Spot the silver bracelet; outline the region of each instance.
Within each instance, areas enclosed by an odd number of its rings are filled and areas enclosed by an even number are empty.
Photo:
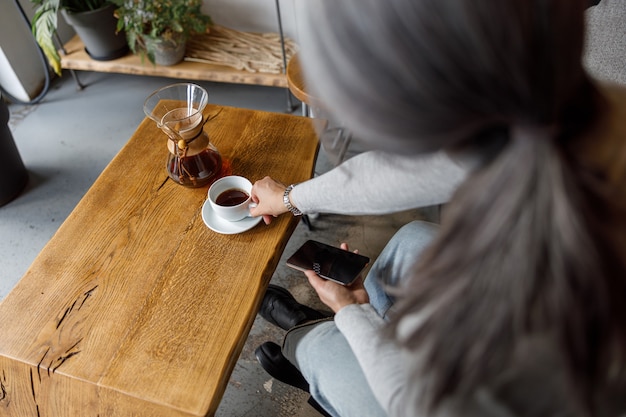
[[[289,194],[294,187],[296,185],[294,184],[287,186],[286,188],[283,195],[283,202],[288,211],[292,213],[295,216],[300,216],[304,214],[299,210],[299,209],[292,205],[289,198]]]

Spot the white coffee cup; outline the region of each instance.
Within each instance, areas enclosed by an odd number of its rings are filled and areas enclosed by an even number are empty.
[[[208,197],[212,209],[219,217],[232,222],[239,221],[250,216],[250,207],[256,205],[251,200],[252,183],[246,178],[239,176],[226,176],[215,181],[208,190]]]

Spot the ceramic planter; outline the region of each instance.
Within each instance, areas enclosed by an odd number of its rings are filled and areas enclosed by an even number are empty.
[[[174,65],[182,61],[184,57],[186,46],[186,40],[169,40],[145,38],[146,49],[154,54],[154,60],[156,65],[170,66]]]
[[[60,11],[68,24],[73,27],[75,31],[84,43],[86,51],[92,59],[103,61],[112,60],[126,55],[129,50],[124,32],[116,33],[117,19],[114,15],[115,5],[110,4],[99,9],[91,11],[75,13],[70,13],[63,9]]]

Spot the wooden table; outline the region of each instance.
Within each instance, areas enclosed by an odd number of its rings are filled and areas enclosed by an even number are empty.
[[[267,285],[298,219],[283,215],[267,227],[263,223],[239,235],[219,235],[206,227],[200,215],[208,188],[189,189],[168,180],[165,170],[166,138],[151,120],[145,119],[124,148],[107,167],[0,306],[0,415],[21,417],[190,416],[212,415],[216,410],[256,314]],[[312,175],[318,145],[313,124],[318,121],[294,116],[224,107],[208,106],[208,113],[218,115],[205,126],[210,138],[230,164],[233,173],[255,180],[267,174],[288,183],[305,180]]]

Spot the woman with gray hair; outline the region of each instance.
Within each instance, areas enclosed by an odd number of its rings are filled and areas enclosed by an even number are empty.
[[[584,12],[589,0],[320,0],[306,3],[311,43],[303,46],[303,63],[316,94],[356,135],[377,149],[402,155],[444,152],[472,167],[443,212],[441,226],[413,222],[399,231],[376,261],[364,283],[344,287],[322,279],[311,270],[305,273],[322,301],[336,313],[333,321],[322,320],[275,295],[266,296],[260,314],[284,328],[291,324],[281,352],[299,369],[316,401],[332,416],[498,415],[543,416],[549,415],[618,416],[626,414],[626,123],[626,88],[593,81],[583,68]],[[308,186],[297,186],[284,193],[281,184],[267,178],[257,183],[252,195],[260,202],[256,214],[277,215],[287,210],[279,205],[285,195],[290,209],[308,210],[299,194]],[[308,192],[341,193],[309,187]],[[298,320],[288,321],[289,314],[302,313]],[[377,184],[382,190],[388,183],[383,177]]]

